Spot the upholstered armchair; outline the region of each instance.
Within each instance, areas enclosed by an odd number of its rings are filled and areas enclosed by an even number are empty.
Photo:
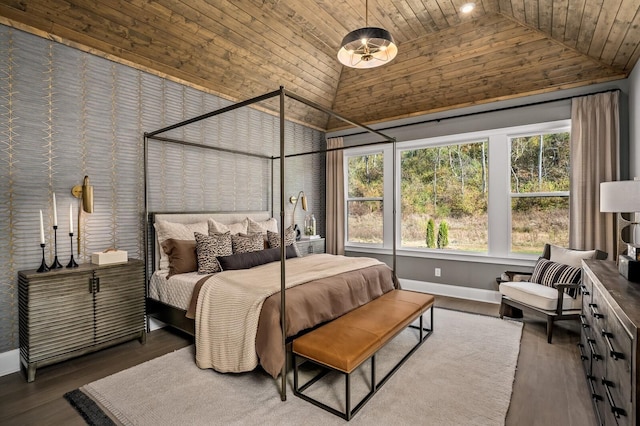
[[[582,306],[582,297],[580,289],[581,277],[581,260],[586,259],[599,259],[603,260],[608,257],[607,253],[599,250],[580,251],[546,244],[542,255],[538,260],[532,272],[518,272],[508,271],[503,276],[499,288],[501,296],[500,319],[505,316],[518,317],[522,315],[522,311],[546,318],[547,324],[547,338],[549,344],[552,340],[553,326],[555,321],[564,320],[579,319]]]

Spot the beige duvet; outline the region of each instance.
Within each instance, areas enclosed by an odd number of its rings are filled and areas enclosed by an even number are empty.
[[[280,291],[280,261],[245,270],[216,273],[204,282],[197,299],[196,318],[196,363],[201,368],[212,368],[221,372],[240,372],[253,370],[260,362],[266,371],[276,377],[284,361],[284,354],[282,350],[282,331],[276,332],[272,328],[279,327],[279,296],[270,298],[269,311],[261,317],[262,308],[266,299]],[[325,307],[318,306],[318,314],[314,306],[296,306],[295,295],[291,296],[292,307],[287,302],[287,329],[291,328],[287,335],[295,334],[302,327],[314,326],[305,323],[311,321],[326,321],[383,294],[393,288],[393,275],[388,267],[375,259],[320,254],[299,258],[290,259],[286,261],[287,289],[307,283],[311,285],[299,286],[298,296],[314,289],[315,293],[312,304],[322,304],[317,301],[326,298]],[[256,343],[259,322],[261,327],[260,347],[257,352]],[[348,300],[337,303],[338,308],[332,307],[331,297]],[[345,284],[356,288],[356,296],[351,295],[352,289],[344,290]],[[289,324],[298,317],[299,324]],[[287,290],[287,301],[291,297]],[[367,281],[375,281],[370,285]]]

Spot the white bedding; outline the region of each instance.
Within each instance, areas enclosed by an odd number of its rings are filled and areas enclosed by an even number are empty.
[[[187,310],[189,306],[194,288],[197,282],[205,276],[194,272],[173,275],[171,278],[167,279],[168,271],[156,271],[152,276],[150,280],[149,291],[149,297],[177,308]]]

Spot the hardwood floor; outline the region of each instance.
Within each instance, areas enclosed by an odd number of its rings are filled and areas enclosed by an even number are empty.
[[[579,339],[579,326],[577,322],[560,323],[554,331],[554,341],[550,346],[546,341],[545,323],[538,319],[526,317],[511,403],[506,420],[506,425],[578,425],[582,426],[597,425],[576,344]],[[20,372],[0,377],[0,425],[85,425],[84,421],[64,399],[63,394],[85,384],[191,344],[191,337],[176,332],[162,329],[149,333],[146,345],[134,341],[38,370],[34,383],[26,383]],[[494,316],[498,316],[498,305],[437,296],[436,305],[440,307]]]

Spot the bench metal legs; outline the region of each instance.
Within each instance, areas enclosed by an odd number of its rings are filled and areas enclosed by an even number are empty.
[[[420,331],[419,341],[379,382],[376,382],[376,369],[375,354],[370,357],[371,363],[370,390],[364,398],[351,410],[351,372],[347,373],[334,369],[328,366],[319,364],[303,356],[293,353],[294,375],[294,395],[299,397],[327,411],[348,421],[370,400],[373,396],[407,360],[426,340],[432,333],[434,328],[433,323],[433,306],[430,309],[430,328],[425,328],[423,322],[424,313],[419,318],[419,326],[410,325],[411,328],[418,328]],[[342,412],[319,401],[303,393],[308,388],[332,371],[338,372],[345,376],[345,411]],[[301,386],[299,386],[298,368],[297,357],[322,367],[321,371],[307,382]]]

